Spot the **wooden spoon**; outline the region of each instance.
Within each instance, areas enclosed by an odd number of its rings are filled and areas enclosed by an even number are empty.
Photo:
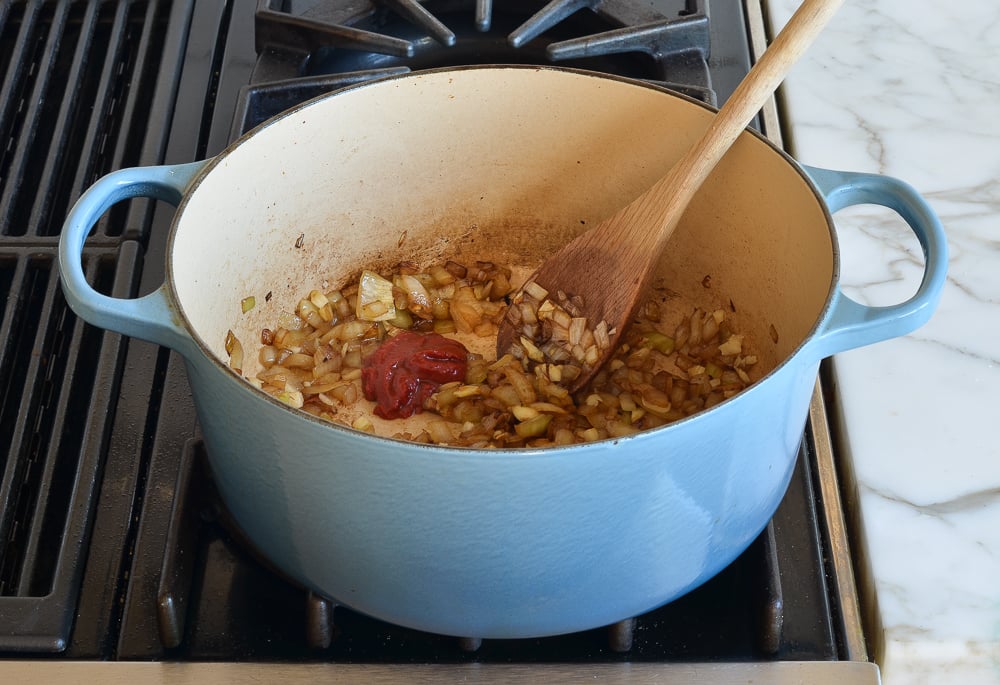
[[[584,385],[609,357],[640,302],[663,250],[692,198],[719,161],[781,82],[789,70],[842,4],[843,0],[805,0],[717,114],[703,137],[652,187],[606,221],[582,234],[548,258],[529,279],[553,294],[560,292],[582,297],[584,314],[591,328],[603,320],[613,331],[610,342],[598,361],[572,383],[570,389],[575,391]],[[522,334],[520,326],[505,317],[498,330],[497,357],[507,353]]]

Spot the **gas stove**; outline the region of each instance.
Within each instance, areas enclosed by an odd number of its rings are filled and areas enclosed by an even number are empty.
[[[868,661],[823,394],[818,383],[793,482],[771,524],[745,554],[708,583],[669,605],[603,629],[533,640],[483,640],[432,635],[378,622],[304,590],[275,572],[230,525],[211,481],[181,359],[168,350],[94,329],[72,316],[59,289],[55,256],[60,224],[73,200],[102,174],[123,167],[192,161],[216,154],[244,132],[287,108],[352,83],[425,68],[482,63],[557,64],[652,81],[712,105],[725,101],[766,42],[760,4],[717,0],[462,0],[298,1],[220,2],[22,2],[0,6],[0,130],[6,143],[0,151],[0,646],[0,672],[12,680],[108,679],[114,669],[130,669],[127,677],[205,680],[344,678],[410,682],[415,680],[546,681],[596,677],[615,682],[833,681],[878,682],[878,668]],[[171,206],[138,199],[111,208],[84,248],[84,270],[98,290],[121,297],[146,293],[161,284]],[[777,110],[772,104],[759,115],[754,126],[780,144]]]

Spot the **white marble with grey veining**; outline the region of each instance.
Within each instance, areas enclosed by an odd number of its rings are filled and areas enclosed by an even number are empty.
[[[994,0],[953,0],[933,3],[908,0],[849,0],[782,86],[794,155],[804,164],[893,175],[915,186],[941,216],[950,244],[949,278],[939,309],[929,324],[909,336],[836,356],[834,366],[846,420],[846,438],[861,492],[861,509],[886,641],[881,673],[886,684],[1000,683],[1000,4]],[[920,250],[906,229],[884,210],[855,209],[836,216],[844,258],[844,282],[849,295],[871,304],[890,304],[912,294],[921,273]],[[775,27],[782,25],[799,0],[768,0],[766,8]]]

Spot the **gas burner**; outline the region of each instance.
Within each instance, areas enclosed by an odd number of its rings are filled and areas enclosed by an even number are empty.
[[[256,16],[256,41],[259,54],[275,49],[302,55],[328,50],[370,53],[376,62],[391,59],[413,59],[442,47],[457,47],[473,33],[505,35],[507,46],[516,50],[533,46],[532,55],[543,49],[545,61],[556,62],[614,54],[641,53],[660,63],[664,70],[659,77],[668,80],[671,67],[666,64],[689,52],[704,62],[709,54],[709,36],[706,0],[688,0],[672,8],[633,4],[625,0],[554,0],[543,6],[521,0],[506,2],[494,11],[492,0],[429,0],[425,5],[413,0],[381,0],[356,4],[351,1],[280,3],[285,10],[276,9],[274,0],[259,0]]]
[[[241,95],[232,131],[235,135],[300,101],[360,82],[423,69],[481,64],[524,64],[557,65],[652,81],[708,103],[716,104],[708,64],[710,40],[707,0],[659,0],[650,4],[632,5],[626,0],[554,0],[545,6],[530,0],[506,0],[495,7],[490,0],[382,0],[356,4],[349,0],[279,3],[274,0],[259,0],[254,20],[258,58],[250,84]]]

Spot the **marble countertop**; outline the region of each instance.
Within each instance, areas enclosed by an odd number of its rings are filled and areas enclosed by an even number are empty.
[[[803,164],[892,175],[914,186],[939,214],[949,239],[949,277],[939,308],[929,323],[910,335],[835,356],[832,363],[844,419],[844,439],[860,491],[860,507],[884,637],[884,651],[878,655],[884,683],[1000,683],[1000,441],[994,437],[1000,414],[1000,187],[1000,9],[995,0],[957,1],[931,7],[908,0],[849,0],[782,86],[783,113],[793,155]],[[855,208],[836,215],[844,262],[842,282],[848,295],[876,306],[902,301],[914,291],[922,272],[922,253],[908,229],[886,209]],[[765,3],[773,27],[782,26],[800,1],[771,0]]]

